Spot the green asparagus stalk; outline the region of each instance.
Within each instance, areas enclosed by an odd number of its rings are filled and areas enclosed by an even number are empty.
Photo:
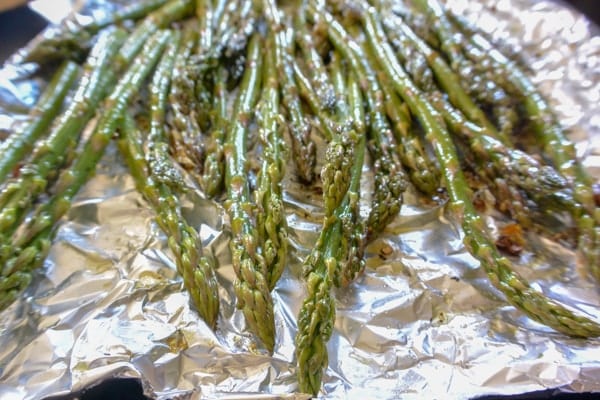
[[[432,195],[439,187],[439,182],[440,174],[438,169],[426,152],[420,139],[414,131],[411,114],[407,106],[391,88],[392,86],[388,79],[387,75],[379,71],[377,74],[381,84],[381,88],[385,97],[385,103],[386,113],[392,124],[394,134],[396,138],[398,152],[402,163],[408,172],[411,181],[415,187],[425,194]],[[375,59],[370,49],[366,47],[365,52],[371,61]]]
[[[365,111],[358,77],[355,71],[350,71],[348,79],[348,97],[353,130],[347,132],[354,146],[353,152],[354,164],[351,168],[350,184],[347,193],[348,198],[346,206],[338,216],[342,226],[342,245],[339,252],[338,260],[341,260],[341,272],[339,285],[346,286],[353,282],[363,271],[365,266],[364,255],[364,249],[366,242],[366,226],[360,214],[360,183],[366,148],[366,140]],[[357,173],[360,168],[361,174]]]
[[[358,205],[360,185],[365,149],[365,135],[352,130],[348,132],[355,144],[355,150],[351,162],[351,182],[342,202],[331,215],[325,217],[323,229],[313,251],[305,262],[305,273],[307,285],[307,294],[303,302],[298,318],[298,331],[295,339],[298,368],[297,373],[300,391],[316,395],[319,391],[323,373],[328,364],[328,357],[326,345],[331,336],[335,320],[335,301],[331,292],[334,286],[340,284],[343,264],[355,262],[358,255],[353,247],[354,243],[348,238],[349,227],[358,215]],[[349,84],[350,88],[349,92],[351,113],[356,117],[360,115],[359,109],[362,105],[360,100],[360,90],[356,81],[351,78]]]
[[[444,182],[449,195],[450,207],[461,222],[464,233],[464,243],[469,252],[478,259],[493,284],[506,295],[508,301],[532,319],[570,336],[587,337],[600,335],[600,325],[586,317],[576,315],[559,303],[546,297],[532,288],[526,280],[512,270],[511,262],[500,254],[488,234],[483,220],[473,206],[467,183],[461,170],[455,148],[439,114],[422,95],[395,59],[393,51],[386,41],[382,26],[371,8],[363,19],[368,40],[381,67],[389,76],[394,88],[406,102],[415,116],[425,128],[427,137],[432,144],[437,158],[442,170]]]
[[[122,30],[113,30],[101,36],[92,51],[83,69],[83,74],[75,94],[67,109],[59,118],[48,137],[36,146],[32,155],[26,164],[21,167],[19,176],[7,184],[0,193],[0,230],[2,234],[0,242],[2,247],[0,258],[4,260],[7,251],[10,252],[12,248],[9,238],[39,195],[45,191],[56,170],[64,164],[77,143],[80,133],[93,114],[96,107],[107,91],[107,86],[111,85],[114,78],[114,73],[111,67],[119,48],[124,41],[126,33]]]
[[[275,333],[273,303],[269,287],[265,262],[259,251],[258,234],[253,220],[246,159],[248,126],[252,117],[259,92],[261,80],[261,42],[259,34],[254,34],[249,43],[246,69],[240,86],[232,120],[227,131],[225,148],[227,199],[225,206],[231,221],[232,238],[230,244],[233,266],[238,279],[235,284],[235,290],[237,297],[237,306],[242,310],[251,331],[255,333],[270,352],[274,349]]]
[[[240,58],[235,56],[243,53],[247,46],[248,40],[255,29],[256,18],[255,5],[253,0],[240,0],[240,6],[237,13],[237,22],[233,25],[234,30],[225,47],[224,52],[225,57],[232,59],[233,58]]]
[[[196,0],[196,13],[199,24],[198,28],[199,32],[199,38],[196,53],[195,68],[196,66],[195,87],[196,97],[198,102],[197,113],[198,124],[203,131],[210,129],[211,119],[211,110],[215,101],[213,97],[216,75],[219,74],[217,67],[219,63],[218,56],[214,51],[213,43],[214,29],[213,23],[214,15],[212,1],[208,0]]]
[[[123,76],[109,97],[105,101],[105,112],[101,117],[97,126],[70,168],[63,171],[60,175],[54,189],[54,194],[49,201],[38,206],[29,220],[13,235],[12,240],[13,251],[11,256],[6,262],[2,271],[2,276],[10,279],[14,273],[27,273],[42,265],[49,251],[55,224],[68,210],[73,199],[80,189],[87,181],[93,172],[106,147],[111,139],[129,101],[139,88],[158,60],[166,44],[173,36],[167,31],[159,31],[150,38],[143,48],[140,55],[135,59],[132,65]]]
[[[226,132],[227,118],[227,102],[226,79],[226,71],[223,67],[219,67],[216,71],[213,99],[214,105],[211,117],[211,129],[210,138],[206,148],[206,159],[205,157],[202,179],[202,186],[206,194],[211,197],[215,197],[222,191],[224,184],[225,169],[224,160],[224,145]]]
[[[3,142],[0,145],[0,182],[4,181],[7,176],[11,175],[17,166],[33,148],[35,144],[47,130],[58,113],[69,90],[72,86],[78,75],[79,71],[78,65],[70,61],[65,61],[56,72],[36,104],[29,114],[31,121],[19,131],[12,134]]]
[[[183,31],[183,44],[174,66],[174,73],[169,95],[170,105],[172,112],[172,123],[173,127],[170,132],[171,152],[180,165],[198,182],[202,181],[201,169],[204,155],[204,149],[200,141],[201,131],[198,121],[197,114],[198,104],[195,91],[195,83],[189,71],[189,62],[198,41],[198,32],[194,27],[186,26]]]
[[[235,1],[223,1],[218,4],[215,9],[214,21],[215,31],[213,47],[216,54],[221,55],[234,31],[234,25],[233,21],[235,21],[234,17],[235,13],[239,8],[239,4],[237,0]]]
[[[196,0],[196,15],[198,22],[198,28],[201,33],[198,45],[198,49],[197,53],[200,54],[210,51],[213,41],[213,30],[214,14],[211,0]]]
[[[388,223],[396,217],[400,210],[403,199],[403,194],[407,186],[406,178],[403,168],[392,149],[395,143],[391,128],[386,116],[383,102],[384,98],[376,74],[358,43],[351,37],[341,24],[334,20],[332,15],[323,11],[319,12],[312,6],[310,10],[313,16],[317,13],[327,24],[330,39],[338,51],[346,56],[360,80],[366,97],[369,109],[369,134],[370,138],[369,149],[374,162],[375,182],[375,189],[370,213],[367,222],[368,237],[372,237],[383,230]],[[360,121],[366,120],[361,116],[356,116]]]
[[[367,238],[372,238],[383,230],[399,214],[403,201],[403,195],[407,187],[407,177],[393,149],[396,143],[389,137],[393,137],[390,126],[385,114],[381,89],[374,83],[370,87],[374,90],[368,90],[365,94],[368,100],[370,121],[369,126],[369,132],[370,142],[368,147],[373,161],[374,177],[374,190],[371,208],[366,224],[367,228]],[[375,74],[372,70],[368,74]]]
[[[322,133],[326,140],[331,140],[336,134],[336,124],[328,113],[317,95],[314,91],[310,80],[299,67],[298,63],[294,62],[293,67],[294,69],[295,79],[300,97],[305,101],[314,115],[315,115],[319,122],[318,130]]]
[[[321,179],[323,183],[323,189],[324,209],[326,217],[333,215],[334,211],[342,202],[350,185],[352,173],[352,163],[354,158],[355,142],[352,134],[351,124],[364,124],[364,119],[351,119],[351,115],[346,102],[342,100],[346,97],[346,83],[344,78],[343,67],[338,53],[332,56],[330,67],[332,78],[338,101],[336,106],[337,112],[337,117],[335,129],[336,133],[329,142],[325,154],[325,162],[321,171]]]
[[[245,50],[250,36],[255,30],[257,26],[257,17],[256,10],[259,6],[255,6],[253,0],[237,0],[228,4],[217,25],[216,32],[216,39],[213,45],[214,53],[221,58],[221,63],[226,67],[228,72],[229,84],[235,85],[241,78],[244,71],[245,58],[246,54]]]
[[[284,269],[287,255],[287,227],[282,192],[282,182],[285,172],[284,140],[281,134],[279,107],[280,103],[278,83],[275,64],[274,37],[272,33],[267,39],[267,51],[263,68],[263,91],[259,111],[259,134],[263,147],[263,159],[258,177],[258,187],[255,193],[257,208],[257,229],[265,263],[267,280],[270,290],[274,288]]]
[[[294,80],[292,41],[286,38],[286,31],[282,23],[280,14],[274,0],[264,0],[264,13],[271,30],[275,35],[276,64],[282,93],[282,103],[287,111],[290,123],[288,128],[292,144],[293,157],[297,171],[302,181],[309,183],[314,180],[314,169],[316,162],[316,147],[310,136],[311,128],[304,115]]]
[[[27,272],[16,272],[7,277],[0,275],[0,310],[4,310],[14,302],[18,298],[19,294],[27,288],[31,281],[31,274]]]
[[[123,125],[124,137],[119,142],[120,150],[128,165],[138,189],[150,203],[157,213],[156,220],[161,229],[169,236],[167,240],[169,248],[174,255],[176,267],[183,280],[184,286],[188,292],[196,309],[202,318],[211,328],[215,328],[218,316],[219,308],[218,288],[212,258],[203,255],[198,235],[194,228],[187,224],[182,215],[178,198],[172,189],[171,185],[179,186],[179,182],[172,177],[179,178],[172,165],[156,164],[152,167],[147,164],[141,147],[139,143],[142,139],[131,130],[135,131],[135,123],[134,127]],[[156,143],[158,152],[167,151],[167,146],[159,146],[166,143]],[[169,157],[167,153],[159,156]]]
[[[198,234],[183,218],[179,200],[174,190],[182,186],[182,179],[169,158],[167,138],[164,131],[165,113],[173,66],[178,52],[180,37],[175,34],[172,42],[176,44],[168,47],[157,67],[150,86],[151,120],[150,131],[147,138],[148,150],[145,155],[141,144],[142,140],[136,131],[134,122],[125,121],[123,128],[123,137],[119,142],[119,146],[140,191],[150,203],[156,212],[156,220],[160,227],[168,236],[168,245],[174,256],[177,268],[197,310],[210,327],[215,327],[219,311],[218,288],[212,260],[203,254]]]
[[[295,39],[301,52],[303,58],[306,65],[306,69],[309,73],[310,81],[318,99],[324,111],[333,111],[336,101],[333,87],[329,81],[326,69],[323,61],[317,50],[311,34],[309,31],[305,18],[305,4],[299,8],[294,24],[295,32]]]
[[[45,64],[54,61],[67,58],[76,60],[86,53],[90,40],[102,29],[111,25],[115,25],[127,20],[136,20],[144,17],[149,13],[164,5],[168,0],[140,0],[121,8],[101,19],[94,19],[90,24],[80,25],[73,21],[60,27],[57,33],[49,37],[43,39],[34,44],[31,48],[27,48],[22,55],[24,62],[32,62],[41,64]]]

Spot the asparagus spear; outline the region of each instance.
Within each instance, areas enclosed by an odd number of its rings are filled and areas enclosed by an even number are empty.
[[[321,179],[323,183],[323,189],[324,209],[326,217],[333,215],[334,210],[342,203],[351,182],[352,170],[351,166],[354,158],[355,144],[350,124],[360,124],[363,130],[364,119],[352,119],[346,103],[342,99],[346,98],[346,83],[344,79],[343,68],[339,55],[335,53],[332,57],[331,68],[332,79],[336,93],[337,103],[337,119],[335,123],[335,133],[329,142],[325,154],[325,162],[321,171]]]
[[[314,6],[309,8],[311,15],[318,14],[327,24],[330,39],[338,51],[346,56],[360,80],[366,97],[369,109],[369,134],[370,138],[369,149],[374,160],[375,182],[375,189],[370,213],[367,222],[367,228],[368,236],[371,237],[382,231],[385,227],[399,212],[403,201],[402,197],[407,186],[405,173],[400,163],[392,149],[395,143],[391,128],[385,114],[383,102],[383,95],[375,73],[360,46],[338,22],[334,20],[332,15],[323,11],[317,11]],[[361,115],[357,117],[360,121],[364,120]]]
[[[171,186],[179,186],[179,182],[173,180],[173,174],[178,179],[177,172],[171,164],[147,164],[144,159],[143,150],[139,144],[140,138],[135,133],[135,126],[130,123],[123,126],[124,136],[119,142],[119,146],[139,190],[151,204],[157,213],[156,220],[161,229],[167,234],[169,248],[174,255],[176,267],[183,280],[184,286],[188,292],[196,309],[202,318],[211,328],[215,328],[218,316],[219,308],[218,288],[214,268],[214,262],[210,257],[204,256],[202,250],[196,230],[187,223],[182,216],[179,201]],[[160,157],[168,157],[167,153],[161,153],[168,150],[166,143],[160,142],[155,144]]]
[[[65,61],[58,69],[29,115],[32,120],[18,132],[11,134],[5,141],[0,144],[0,183],[14,171],[19,162],[23,160],[27,154],[31,151],[34,145],[47,130],[58,113],[69,90],[72,86],[78,75],[79,71],[78,65],[70,61]]]
[[[213,40],[213,30],[214,14],[212,2],[211,0],[196,0],[196,5],[195,9],[198,22],[198,28],[201,33],[199,42],[198,43],[198,49],[197,53],[200,54],[210,51]]]
[[[331,215],[325,217],[323,229],[313,250],[305,262],[305,273],[307,285],[307,294],[303,302],[298,318],[298,330],[295,340],[298,366],[297,373],[300,391],[317,395],[320,388],[323,373],[328,364],[328,357],[326,345],[331,336],[335,320],[335,302],[331,293],[333,286],[340,284],[342,264],[357,261],[352,242],[348,242],[348,228],[358,215],[358,205],[361,175],[365,149],[365,133],[351,130],[347,132],[355,144],[355,150],[349,163],[351,171],[351,182],[342,202]],[[350,107],[356,116],[360,115],[362,107],[358,85],[354,79],[350,77],[349,84]]]
[[[282,193],[282,180],[285,174],[284,141],[281,135],[283,129],[280,125],[279,104],[279,88],[275,66],[274,35],[270,34],[267,41],[267,52],[263,68],[263,91],[259,111],[259,133],[263,148],[263,159],[258,177],[258,187],[255,193],[257,207],[257,229],[265,263],[267,280],[270,290],[274,288],[282,273],[285,266],[287,254],[287,228]]]
[[[196,46],[198,38],[198,32],[194,27],[186,26],[183,32],[183,44],[174,66],[174,73],[169,95],[170,104],[172,112],[172,121],[173,128],[170,132],[171,146],[171,152],[180,165],[200,183],[202,179],[201,171],[204,149],[200,141],[201,131],[197,117],[198,102],[197,102],[193,79],[188,70],[191,56]]]
[[[294,70],[295,78],[296,83],[300,97],[307,103],[311,111],[316,117],[319,123],[317,128],[327,140],[331,140],[336,134],[335,130],[336,128],[336,124],[327,112],[324,106],[317,95],[314,91],[310,80],[299,67],[298,63],[294,62],[293,66]]]
[[[290,135],[295,165],[301,179],[308,184],[314,180],[314,169],[316,162],[316,147],[310,136],[311,128],[304,115],[294,80],[292,41],[286,38],[286,31],[282,23],[278,8],[273,0],[264,0],[264,13],[271,30],[275,35],[275,46],[277,70],[282,92],[282,103],[287,111],[290,122],[288,128]]]
[[[218,288],[212,260],[203,255],[197,232],[183,218],[179,201],[174,188],[182,187],[182,179],[169,158],[167,138],[164,131],[165,111],[173,66],[179,49],[180,36],[174,33],[172,41],[176,45],[168,46],[157,67],[150,86],[151,118],[150,131],[148,135],[148,149],[145,155],[140,144],[142,140],[137,132],[133,121],[125,121],[123,128],[123,137],[118,144],[136,182],[139,191],[145,196],[157,213],[156,220],[160,227],[168,236],[168,245],[174,255],[177,268],[197,310],[210,327],[215,328],[219,310]]]
[[[275,335],[273,301],[270,292],[265,262],[259,251],[258,236],[253,220],[246,158],[248,128],[258,96],[261,80],[261,37],[255,33],[249,43],[246,67],[234,109],[234,116],[228,128],[225,147],[227,199],[225,206],[231,221],[232,238],[230,244],[233,265],[238,279],[235,284],[235,290],[237,297],[237,306],[242,310],[251,331],[255,333],[270,352],[274,349]]]
[[[215,53],[220,55],[222,64],[226,66],[230,83],[235,84],[240,80],[244,70],[245,58],[246,54],[245,51],[249,37],[254,31],[256,27],[256,12],[253,0],[239,0],[229,3],[226,10],[221,16],[217,25],[217,39],[213,46]]]
[[[493,284],[506,295],[508,301],[531,318],[567,335],[579,337],[600,336],[600,325],[586,317],[576,315],[559,303],[546,297],[532,288],[526,280],[512,270],[511,262],[500,254],[486,231],[484,222],[473,206],[467,184],[460,168],[457,155],[450,136],[444,126],[441,117],[428,101],[424,99],[419,91],[395,59],[392,49],[386,42],[381,24],[373,10],[369,9],[363,17],[367,38],[380,65],[390,77],[395,89],[406,102],[415,116],[425,128],[442,170],[444,180],[449,196],[450,206],[461,222],[465,236],[463,241],[471,254],[478,259]]]
[[[198,125],[202,131],[213,130],[214,116],[213,106],[220,99],[214,99],[217,76],[222,73],[217,70],[220,68],[220,50],[214,46],[215,23],[215,14],[212,1],[206,0],[196,0],[196,14],[198,22],[198,26],[199,36],[195,53],[190,60],[191,65],[187,67],[195,88],[196,100],[197,104],[194,108]]]
[[[412,183],[422,192],[429,195],[433,194],[439,187],[439,180],[440,174],[437,167],[426,153],[420,139],[414,131],[411,115],[407,106],[391,88],[392,86],[385,74],[378,70],[377,74],[381,83],[381,87],[385,97],[385,103],[386,113],[392,124],[394,136],[396,136],[397,148],[401,162],[408,171]],[[370,59],[374,59],[374,55],[366,45],[365,52]]]
[[[202,185],[205,192],[208,196],[213,197],[217,196],[222,190],[224,185],[224,145],[228,115],[227,111],[226,70],[221,65],[216,71],[213,99],[214,104],[211,116],[211,129],[210,138],[206,148],[206,159],[205,157],[202,179]]]
[[[216,6],[215,10],[214,21],[215,31],[213,47],[216,54],[221,55],[234,31],[234,25],[233,21],[235,21],[234,17],[236,10],[239,10],[239,0],[234,1],[223,1]]]
[[[36,147],[31,157],[25,165],[21,167],[19,176],[7,184],[0,193],[0,231],[2,235],[0,242],[2,246],[0,258],[4,259],[6,252],[12,249],[9,238],[35,200],[46,189],[54,171],[65,163],[65,158],[73,151],[81,131],[88,121],[114,78],[114,73],[111,68],[119,47],[123,43],[126,33],[122,30],[113,30],[101,36],[92,51],[83,69],[83,74],[73,99],[66,110],[60,117],[48,137]]]
[[[366,231],[365,223],[360,214],[360,183],[365,155],[366,141],[365,113],[358,75],[354,71],[350,71],[348,78],[348,101],[350,110],[349,114],[352,122],[352,130],[346,131],[353,145],[353,153],[354,163],[351,167],[350,182],[347,193],[347,203],[338,217],[342,226],[342,232],[341,247],[338,254],[338,258],[341,262],[341,270],[340,281],[337,285],[346,286],[353,282],[364,269],[365,265],[364,256],[364,249],[366,242]]]
[[[125,20],[134,20],[142,18],[151,12],[164,5],[168,0],[141,0],[125,6],[107,15],[101,19],[95,19],[89,24],[81,25],[73,21],[70,21],[62,26],[55,35],[40,40],[31,47],[26,49],[23,55],[23,62],[32,62],[43,64],[66,58],[71,59],[77,59],[87,52],[90,40],[94,36],[102,29],[112,25],[116,25]]]
[[[86,183],[96,166],[110,140],[123,113],[129,101],[141,85],[156,63],[166,44],[173,37],[168,31],[159,31],[152,36],[144,46],[140,54],[134,61],[105,102],[105,112],[101,117],[97,126],[70,168],[62,171],[55,186],[55,194],[45,203],[38,206],[29,220],[12,237],[13,250],[10,258],[6,262],[2,271],[2,276],[9,279],[16,273],[28,273],[42,264],[49,251],[53,233],[53,226],[68,210],[74,197],[82,186]]]
[[[237,11],[237,22],[233,25],[234,29],[224,49],[224,57],[231,59],[241,58],[237,56],[244,54],[250,35],[254,32],[256,20],[255,5],[252,0],[240,0],[240,5]]]
[[[305,14],[306,5],[304,3],[298,11],[294,24],[295,32],[295,39],[300,50],[310,77],[310,81],[318,99],[324,110],[329,111],[333,110],[336,101],[333,87],[329,81],[326,69],[323,61],[317,50],[310,32],[306,25]]]

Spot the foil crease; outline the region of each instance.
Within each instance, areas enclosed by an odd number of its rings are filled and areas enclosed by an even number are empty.
[[[276,313],[277,340],[273,356],[255,345],[235,304],[233,289],[234,276],[227,243],[229,234],[224,209],[193,190],[185,200],[185,213],[219,263],[221,313],[216,332],[211,331],[192,310],[162,234],[153,221],[153,212],[136,190],[115,148],[110,147],[94,178],[82,190],[68,215],[60,224],[49,258],[23,297],[0,315],[0,398],[5,399],[36,399],[73,392],[116,376],[141,379],[145,394],[152,398],[262,399],[269,398],[303,399],[309,396],[296,393],[294,342],[297,315],[305,292],[301,277],[302,263],[320,231],[319,195],[286,180],[285,193],[291,245],[288,267],[273,293]],[[410,192],[400,215],[367,250],[367,269],[362,277],[347,289],[337,291],[337,320],[328,348],[330,359],[323,383],[322,398],[468,398],[488,394],[512,394],[554,388],[567,392],[600,391],[600,339],[570,339],[532,321],[506,303],[462,245],[462,232],[442,206],[423,207]],[[530,66],[533,79],[550,99],[594,177],[600,177],[600,38],[588,19],[557,2],[529,0],[446,0],[448,6],[512,48]],[[599,321],[600,295],[596,285],[577,264],[572,250],[530,234],[527,241],[544,258],[525,251],[516,262],[518,270],[542,292]],[[26,78],[32,71],[9,62],[0,71],[0,130],[11,131],[23,120],[45,82]],[[89,8],[77,1],[71,4],[79,12],[73,20],[84,21],[117,3],[93,1]]]

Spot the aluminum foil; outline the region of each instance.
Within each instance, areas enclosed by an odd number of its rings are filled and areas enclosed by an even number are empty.
[[[219,261],[218,276],[221,286],[221,314],[216,332],[212,332],[191,308],[163,236],[153,221],[153,212],[136,190],[115,148],[110,147],[94,178],[87,184],[60,225],[50,256],[23,297],[0,315],[0,398],[5,399],[37,399],[76,391],[114,377],[140,378],[146,395],[158,399],[176,398],[209,399],[307,398],[297,393],[293,339],[297,328],[296,319],[304,293],[300,267],[320,231],[319,194],[312,195],[291,180],[286,181],[287,220],[291,229],[289,265],[273,293],[276,310],[277,342],[272,356],[256,345],[235,305],[232,284],[234,276],[227,244],[229,233],[224,209],[193,190],[184,201],[186,215],[200,232],[203,242]],[[600,391],[600,339],[580,340],[568,338],[532,321],[506,303],[462,245],[461,231],[442,206],[422,206],[410,192],[400,215],[381,237],[368,246],[366,272],[351,287],[337,292],[337,321],[328,347],[330,358],[320,397],[328,399],[357,398],[469,398],[486,394],[512,394],[554,388],[567,392]],[[535,82],[549,96],[563,124],[578,144],[578,150],[595,177],[600,176],[600,36],[583,16],[555,2],[528,0],[448,0],[446,4],[510,46],[530,65]],[[539,256],[526,251],[514,260],[519,271],[539,290],[600,321],[600,291],[575,260],[574,253],[561,245],[530,234],[527,241]],[[8,62],[0,72],[0,129],[13,130],[35,99],[43,82],[20,78],[29,72]],[[100,12],[111,4],[96,1],[76,18]]]

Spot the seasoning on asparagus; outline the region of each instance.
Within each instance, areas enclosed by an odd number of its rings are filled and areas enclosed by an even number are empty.
[[[47,131],[52,122],[59,113],[65,98],[69,90],[73,85],[78,76],[79,70],[78,65],[70,61],[65,61],[57,70],[46,88],[29,114],[30,121],[21,129],[11,134],[5,141],[0,144],[0,182],[2,182],[14,172],[19,163],[23,161],[33,148],[35,144]]]
[[[187,25],[183,30],[183,43],[175,63],[169,98],[172,115],[171,121],[172,129],[170,130],[171,152],[180,165],[198,182],[202,181],[201,169],[204,156],[204,149],[201,140],[201,129],[198,122],[198,115],[197,111],[199,107],[195,91],[195,82],[189,70],[191,57],[196,47],[199,35],[195,27]]]
[[[554,166],[561,174],[569,180],[573,188],[575,199],[583,206],[576,218],[576,223],[579,229],[579,241],[578,246],[585,262],[594,276],[600,281],[600,208],[596,204],[592,187],[592,180],[578,159],[574,145],[564,134],[548,104],[526,75],[517,64],[506,57],[491,45],[482,35],[471,38],[471,47],[473,54],[491,60],[495,68],[501,70],[513,86],[518,90],[531,124],[532,124],[545,155],[551,159]]]
[[[470,32],[468,39],[461,42],[454,42],[453,46],[461,48],[474,64],[490,66],[490,79],[520,100],[544,152],[552,161],[557,171],[570,181],[576,202],[581,205],[579,210],[573,214],[579,231],[578,243],[579,253],[585,263],[596,278],[600,280],[600,208],[596,206],[592,185],[592,180],[578,160],[573,143],[567,139],[546,101],[516,62],[512,61],[495,48],[483,35]],[[431,0],[427,0],[428,10],[445,23],[439,26],[450,32],[451,26],[442,7]],[[454,18],[454,22],[464,29],[459,19]]]
[[[442,93],[436,93],[427,97],[431,103],[442,115],[447,126],[450,131],[467,142],[472,153],[480,161],[478,167],[482,170],[478,173],[488,179],[502,178],[512,186],[521,190],[541,209],[557,212],[566,211],[576,217],[580,209],[567,180],[558,173],[553,167],[542,164],[537,160],[521,150],[508,147],[495,138],[487,135],[487,130],[470,121],[461,113],[453,108],[443,97]],[[517,219],[524,221],[529,218],[524,215],[516,215]]]
[[[370,8],[363,20],[368,40],[373,49],[381,68],[388,74],[395,89],[406,102],[415,116],[425,128],[428,139],[432,144],[443,174],[444,182],[449,195],[450,206],[461,222],[465,236],[463,241],[469,252],[478,259],[493,284],[506,295],[508,301],[533,319],[569,336],[587,337],[600,335],[600,325],[585,317],[576,315],[559,303],[549,299],[531,287],[528,282],[514,271],[509,260],[501,256],[487,233],[483,219],[478,214],[473,206],[467,184],[461,170],[453,143],[437,111],[426,101],[396,60],[392,49],[385,41],[383,30],[376,14]]]
[[[331,140],[335,135],[336,124],[319,99],[312,87],[309,79],[300,68],[301,67],[295,61],[293,66],[294,70],[295,80],[297,86],[299,95],[307,104],[318,121],[317,130],[323,135],[326,140]]]

